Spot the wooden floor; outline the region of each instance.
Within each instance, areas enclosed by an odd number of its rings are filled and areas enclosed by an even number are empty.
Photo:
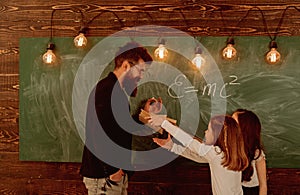
[[[30,162],[19,161],[17,156],[9,152],[2,152],[0,158],[0,171],[1,173],[0,194],[33,195],[39,194],[43,195],[47,194],[56,195],[68,194],[73,195],[87,194],[79,172],[80,163],[64,163]],[[156,169],[147,171],[137,172],[130,179],[128,191],[128,195],[186,195],[192,195],[196,194],[207,195],[211,195],[210,174],[208,164],[199,165],[183,158],[179,158],[163,167]],[[300,194],[300,186],[294,184],[299,181],[300,169],[272,169],[268,168],[268,185],[269,195],[295,195]]]

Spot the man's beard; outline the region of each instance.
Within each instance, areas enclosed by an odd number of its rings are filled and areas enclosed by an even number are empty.
[[[123,81],[123,85],[124,89],[128,95],[129,94],[132,97],[136,97],[137,93],[137,87],[136,82],[137,84],[138,80],[137,78],[130,78],[126,76]]]

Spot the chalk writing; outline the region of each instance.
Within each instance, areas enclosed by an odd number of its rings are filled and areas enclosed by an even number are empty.
[[[181,98],[183,98],[185,94],[191,93],[195,92],[196,94],[199,90],[200,89],[196,89],[195,86],[192,86],[184,87],[184,80],[187,80],[187,78],[184,74],[180,74],[175,78],[174,83],[171,84],[168,88],[168,93],[170,97],[178,99]],[[227,83],[224,83],[221,87],[220,91],[219,92],[219,96],[222,98],[227,98],[231,96],[231,94],[229,94],[225,95],[226,90],[226,86],[228,86],[232,85],[232,86],[236,85],[240,85],[240,83],[236,81],[238,81],[238,77],[235,75],[230,75],[229,77],[233,79]],[[203,85],[202,95],[205,95],[207,92],[207,95],[215,96],[217,91],[217,83],[207,83],[204,87]],[[174,94],[174,90],[178,93]],[[181,89],[180,91],[180,87],[184,89],[183,90]],[[176,87],[177,90],[175,90]],[[179,87],[179,91],[178,89]]]

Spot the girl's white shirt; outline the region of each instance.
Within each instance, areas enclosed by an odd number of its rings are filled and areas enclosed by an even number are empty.
[[[261,151],[261,153],[259,157],[255,160],[252,160],[251,163],[253,167],[253,174],[250,181],[247,182],[243,181],[242,184],[243,186],[248,187],[254,187],[259,186],[259,182],[257,173],[256,164],[258,162],[264,159],[265,159],[265,155],[263,151]],[[256,158],[259,154],[259,150],[256,150]]]
[[[165,119],[161,125],[162,129],[163,128],[167,131],[176,139],[182,143],[182,145],[176,144],[174,143],[170,151],[200,163],[209,163],[211,175],[212,190],[214,195],[243,195],[241,177],[242,176],[241,172],[229,170],[221,165],[223,154],[220,148],[216,146],[208,145],[201,143],[185,132],[178,127],[172,124]]]

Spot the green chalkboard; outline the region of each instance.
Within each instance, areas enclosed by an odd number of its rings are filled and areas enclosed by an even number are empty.
[[[262,121],[262,136],[267,156],[267,167],[300,168],[300,154],[300,76],[300,37],[277,37],[278,49],[282,56],[282,62],[278,65],[269,65],[264,60],[264,55],[268,51],[269,37],[248,37],[244,36],[235,38],[235,46],[238,52],[237,58],[231,61],[226,61],[220,56],[220,52],[225,45],[227,37],[197,37],[202,44],[207,66],[200,70],[194,67],[187,58],[192,58],[194,46],[187,45],[191,49],[182,51],[171,48],[182,47],[182,42],[174,45],[170,48],[167,61],[161,62],[156,62],[150,67],[140,85],[137,98],[130,98],[132,111],[134,114],[139,108],[140,102],[150,97],[162,97],[164,104],[164,110],[170,117],[178,120],[181,127],[191,133],[196,133],[198,137],[203,137],[212,113],[225,112],[229,114],[237,108],[245,108],[254,111]],[[105,37],[89,37],[89,48],[83,49],[78,49],[73,46],[72,38],[53,38],[56,48],[56,52],[60,58],[60,63],[56,66],[47,66],[42,63],[41,56],[44,52],[49,38],[21,38],[20,43],[20,159],[34,161],[75,162],[80,162],[82,153],[84,136],[84,125],[87,100],[87,95],[98,79],[104,77],[113,67],[113,55],[117,47],[130,39],[119,39],[110,44],[105,43]],[[139,150],[148,149],[145,141],[139,142],[136,137],[133,147]],[[149,38],[154,44],[147,46],[150,52],[154,52],[157,37]],[[178,37],[167,37],[167,45],[180,41]],[[217,89],[209,91],[208,84],[215,85]],[[142,42],[144,37],[135,37],[136,41]]]

